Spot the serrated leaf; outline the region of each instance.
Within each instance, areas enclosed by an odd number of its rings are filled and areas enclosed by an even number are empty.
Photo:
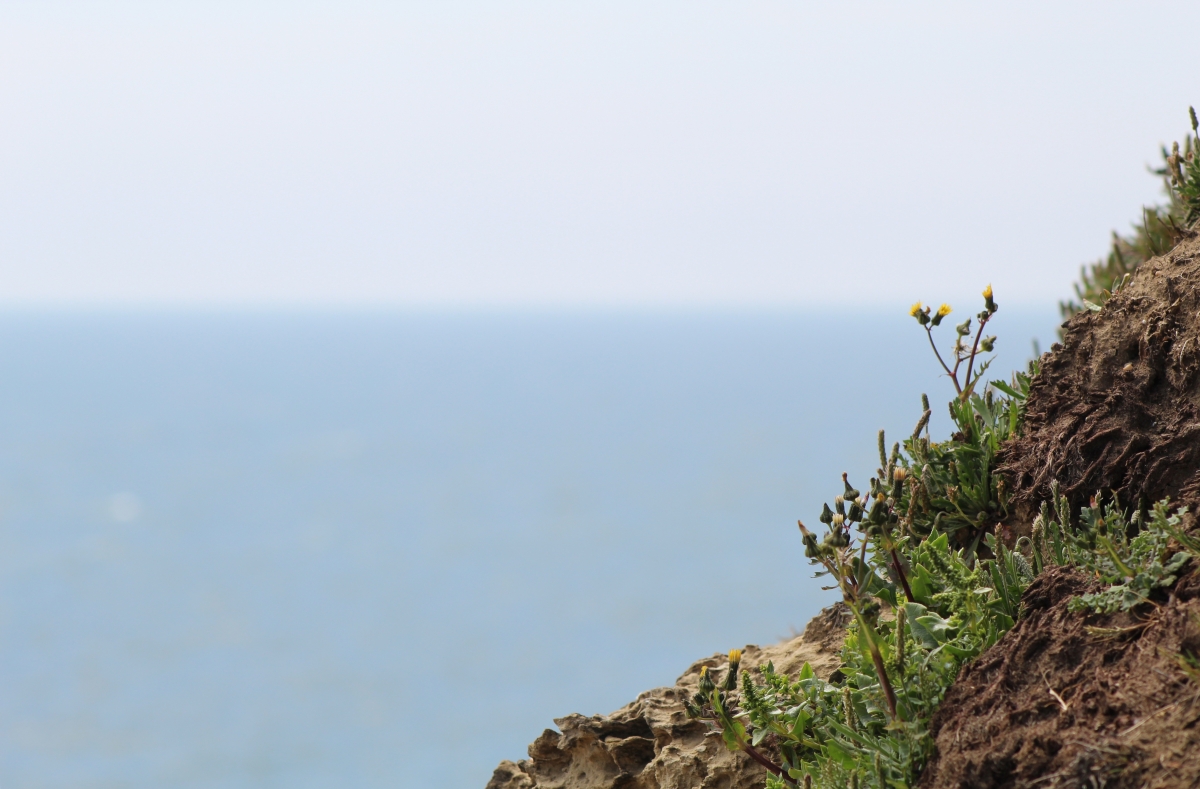
[[[1022,397],[1023,395],[1015,390],[1008,384],[1000,380],[996,380],[989,383],[992,387],[1011,397],[1018,398]]]

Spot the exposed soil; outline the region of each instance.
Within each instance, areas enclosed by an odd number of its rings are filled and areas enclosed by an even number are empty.
[[[1186,576],[1165,603],[1128,614],[1086,616],[1067,612],[1070,597],[1094,589],[1094,582],[1072,570],[1057,568],[1043,573],[1025,593],[1026,616],[994,647],[963,671],[932,721],[938,754],[925,770],[919,785],[924,789],[990,789],[1030,787],[1045,789],[1194,789],[1200,785],[1200,673],[1191,677],[1179,666],[1177,655],[1200,652],[1200,573]],[[1110,628],[1103,634],[1089,628]]]
[[[1143,264],[1129,283],[1098,312],[1085,311],[1068,320],[1062,342],[1042,357],[1042,370],[1031,387],[1023,436],[1010,443],[1003,454],[1001,471],[1010,480],[1019,520],[1028,523],[1040,501],[1048,499],[1050,482],[1056,479],[1077,508],[1098,491],[1119,491],[1124,501],[1152,503],[1167,496],[1178,502],[1200,503],[1200,329],[1200,238],[1181,242],[1172,252]]]

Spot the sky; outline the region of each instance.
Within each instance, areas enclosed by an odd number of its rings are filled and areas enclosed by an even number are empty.
[[[1195,43],[1200,3],[1078,3],[534,2],[66,2],[11,2],[0,5],[0,305],[262,305],[364,307],[860,307],[972,298],[990,281],[1001,303],[1046,304],[1067,295],[1080,265],[1104,254],[1112,229],[1125,230],[1162,188],[1146,171],[1160,147],[1188,131],[1187,106],[1200,101]]]

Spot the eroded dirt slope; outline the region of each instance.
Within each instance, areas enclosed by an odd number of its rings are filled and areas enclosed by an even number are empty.
[[[921,789],[1102,789],[1195,789],[1200,783],[1200,672],[1193,678],[1178,663],[1180,655],[1200,652],[1200,576],[1195,572],[1181,580],[1166,603],[1129,614],[1084,616],[1066,610],[1070,597],[1093,589],[1094,582],[1072,570],[1057,568],[1042,574],[1025,594],[1026,615],[996,646],[965,668],[932,721],[938,754],[924,771]]]
[[[1132,502],[1144,497],[1149,503],[1168,496],[1176,501],[1200,503],[1200,238],[1183,242],[1167,255],[1145,262],[1127,285],[1098,312],[1086,311],[1068,321],[1062,343],[1042,358],[1042,370],[1031,386],[1024,434],[1005,449],[1002,470],[1012,485],[1020,520],[1031,520],[1034,508],[1049,495],[1050,482],[1056,478],[1077,507],[1098,491],[1119,490],[1124,500]]]

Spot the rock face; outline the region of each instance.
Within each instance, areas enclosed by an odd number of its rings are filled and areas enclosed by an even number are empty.
[[[687,719],[683,701],[696,691],[701,667],[726,667],[726,656],[716,655],[693,663],[672,687],[657,688],[640,694],[636,700],[609,715],[586,717],[576,714],[554,720],[560,731],[546,730],[529,748],[529,759],[515,763],[505,760],[495,771],[485,789],[762,789],[767,773],[743,754],[728,751],[720,738],[707,723]],[[808,661],[818,676],[827,677],[840,665],[839,655],[849,612],[840,604],[827,609],[809,623],[803,634],[783,643],[768,647],[746,646],[741,665],[750,670],[771,660],[777,670],[794,675]]]

